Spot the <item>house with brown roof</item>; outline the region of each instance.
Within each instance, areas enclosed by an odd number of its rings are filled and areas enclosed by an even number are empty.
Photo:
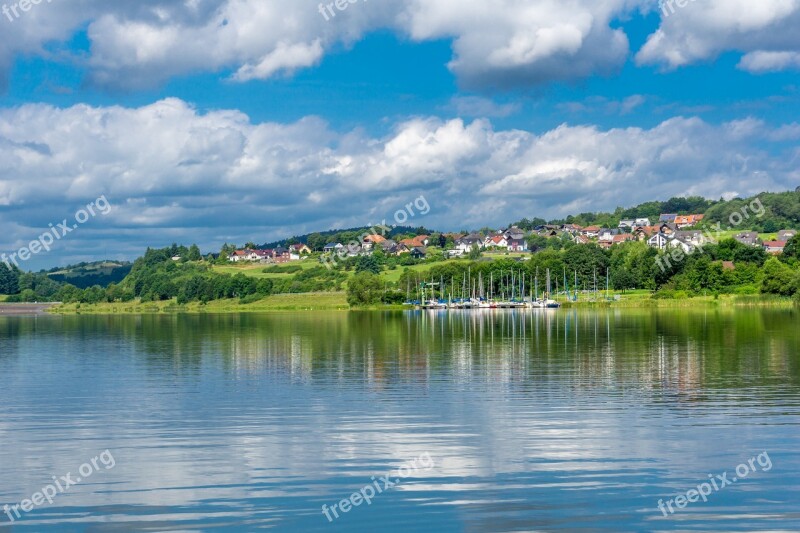
[[[593,225],[585,228],[581,231],[581,234],[587,237],[594,238],[598,237],[602,228],[598,226]]]
[[[485,246],[487,248],[508,248],[508,240],[502,235],[497,235],[493,236],[486,237]]]
[[[697,224],[703,220],[706,215],[698,214],[696,215],[677,216],[674,222],[676,226],[680,229],[693,226]]]
[[[782,241],[766,241],[762,244],[764,249],[768,254],[778,255],[782,254],[787,243]]]

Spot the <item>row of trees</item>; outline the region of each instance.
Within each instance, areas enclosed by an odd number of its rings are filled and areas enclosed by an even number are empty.
[[[365,269],[351,282],[347,297],[352,305],[372,305],[379,302],[394,303],[408,296],[415,298],[420,283],[431,282],[439,297],[457,296],[466,279],[472,280],[467,292],[475,288],[477,280],[482,280],[484,291],[490,292],[490,280],[494,285],[491,289],[496,294],[507,288],[510,272],[514,273],[517,280],[524,276],[526,292],[532,290],[531,281],[538,277],[541,292],[547,270],[551,272],[552,286],[563,290],[566,283],[571,290],[604,290],[607,282],[611,289],[622,291],[641,289],[653,291],[660,297],[674,297],[680,295],[721,294],[770,294],[800,298],[800,241],[793,239],[780,259],[768,256],[762,248],[743,245],[731,238],[704,248],[677,261],[642,242],[632,242],[604,250],[595,245],[569,245],[560,250],[546,249],[531,256],[530,260],[521,262],[510,259],[487,261],[458,261],[435,264],[425,271],[405,269],[397,284],[384,284],[373,269]]]

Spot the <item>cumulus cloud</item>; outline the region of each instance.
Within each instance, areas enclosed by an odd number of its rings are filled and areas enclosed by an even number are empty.
[[[0,65],[6,71],[17,54],[45,54],[45,43],[68,41],[75,32],[85,27],[92,46],[86,59],[89,78],[96,85],[112,88],[135,89],[157,85],[173,77],[198,72],[233,72],[232,79],[238,81],[265,79],[318,64],[332,48],[351,45],[370,32],[387,29],[416,41],[452,39],[454,56],[449,66],[465,86],[476,88],[526,86],[558,80],[574,80],[619,69],[626,60],[628,41],[624,31],[610,27],[615,17],[630,10],[631,0],[485,0],[477,3],[452,0],[388,0],[350,3],[333,18],[320,14],[318,0],[283,2],[276,0],[124,0],[111,2],[96,0],[80,0],[39,5],[6,24],[10,33],[0,46]]]
[[[792,188],[800,176],[782,149],[798,134],[794,122],[776,130],[757,120],[747,119],[716,126],[695,118],[672,118],[651,129],[632,128],[604,130],[596,127],[564,125],[541,134],[520,130],[496,130],[489,120],[416,118],[397,124],[378,138],[358,132],[335,132],[322,120],[311,116],[294,123],[255,123],[240,111],[224,110],[202,113],[180,99],[166,99],[141,108],[75,106],[63,109],[37,103],[0,111],[0,222],[4,226],[0,249],[12,252],[93,199],[104,194],[115,207],[110,215],[91,222],[60,244],[52,257],[84,259],[105,255],[135,257],[148,245],[197,242],[210,251],[225,242],[267,241],[297,233],[377,223],[422,193],[431,202],[431,213],[418,223],[448,229],[506,223],[524,216],[558,217],[585,209],[602,209],[680,194],[698,194],[717,198],[722,190],[743,193]]]
[[[690,2],[682,8],[673,0],[663,3],[662,22],[658,30],[651,35],[636,57],[638,64],[656,64],[671,69],[714,58],[726,51],[732,50],[744,52],[745,56],[739,66],[743,69],[755,73],[799,67],[797,55],[800,50],[800,34],[796,31],[800,23],[800,0],[709,0]]]

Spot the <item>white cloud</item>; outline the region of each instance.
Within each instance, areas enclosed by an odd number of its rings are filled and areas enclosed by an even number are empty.
[[[319,118],[309,117],[294,123],[255,123],[238,111],[221,110],[202,114],[182,100],[169,99],[139,108],[76,106],[64,109],[34,104],[0,111],[0,201],[4,231],[0,239],[0,250],[13,251],[39,235],[49,222],[57,222],[102,194],[116,207],[112,213],[83,227],[54,251],[54,257],[87,258],[115,254],[138,255],[146,246],[195,241],[209,249],[227,241],[266,240],[341,225],[363,225],[387,217],[422,193],[433,208],[424,221],[425,226],[457,229],[504,223],[525,216],[563,217],[579,206],[598,210],[681,194],[700,194],[715,198],[724,190],[744,194],[793,188],[800,177],[782,143],[797,137],[796,123],[773,129],[759,120],[747,119],[715,126],[696,118],[673,118],[650,129],[631,128],[605,130],[592,126],[562,126],[541,134],[518,130],[496,130],[488,120],[418,118],[397,124],[386,136],[370,137],[359,132],[334,132]]]
[[[134,89],[156,85],[173,77],[199,72],[233,71],[235,81],[262,79],[318,64],[332,48],[351,45],[370,32],[387,29],[417,41],[452,39],[454,56],[449,66],[465,85],[478,88],[540,84],[556,80],[573,80],[621,68],[629,49],[626,34],[609,26],[615,17],[632,9],[626,0],[484,0],[478,3],[452,0],[391,0],[355,2],[327,22],[320,13],[318,0],[283,2],[276,0],[216,0],[194,1],[162,0],[76,1],[40,5],[7,25],[10,32],[0,45],[0,67],[7,70],[16,54],[44,54],[44,43],[68,41],[74,32],[86,27],[91,44],[90,56],[79,59],[87,63],[90,79],[98,85],[116,88]]]
[[[682,9],[672,0],[666,2],[660,28],[650,36],[636,57],[639,64],[657,64],[671,69],[715,58],[723,52],[733,50],[746,53],[739,67],[752,72],[761,72],[799,66],[795,55],[800,51],[800,34],[796,31],[800,23],[800,0],[709,0],[690,2]]]

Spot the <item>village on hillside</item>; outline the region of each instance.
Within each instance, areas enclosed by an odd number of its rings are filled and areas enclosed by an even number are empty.
[[[272,249],[241,249],[230,254],[228,258],[231,262],[282,264],[306,259],[316,253],[321,253],[323,257],[352,257],[369,256],[379,249],[384,255],[399,256],[408,255],[414,259],[426,259],[430,247],[435,247],[443,252],[444,257],[453,258],[465,256],[475,252],[509,252],[520,253],[535,252],[540,249],[535,243],[545,239],[570,240],[577,244],[595,244],[604,249],[632,241],[646,242],[648,246],[660,250],[679,248],[685,253],[690,254],[717,239],[712,231],[697,228],[704,219],[702,214],[686,215],[662,214],[655,223],[647,218],[621,220],[617,228],[594,226],[582,227],[576,224],[539,225],[530,230],[525,230],[515,226],[503,230],[471,233],[442,233],[435,236],[423,234],[396,240],[380,234],[363,234],[360,240],[347,243],[329,242],[320,249],[312,249],[307,244],[299,243]],[[788,241],[797,234],[796,230],[785,229],[778,232],[776,240],[762,240],[757,232],[743,231],[732,236],[737,241],[748,246],[761,247],[769,254],[780,255]]]

